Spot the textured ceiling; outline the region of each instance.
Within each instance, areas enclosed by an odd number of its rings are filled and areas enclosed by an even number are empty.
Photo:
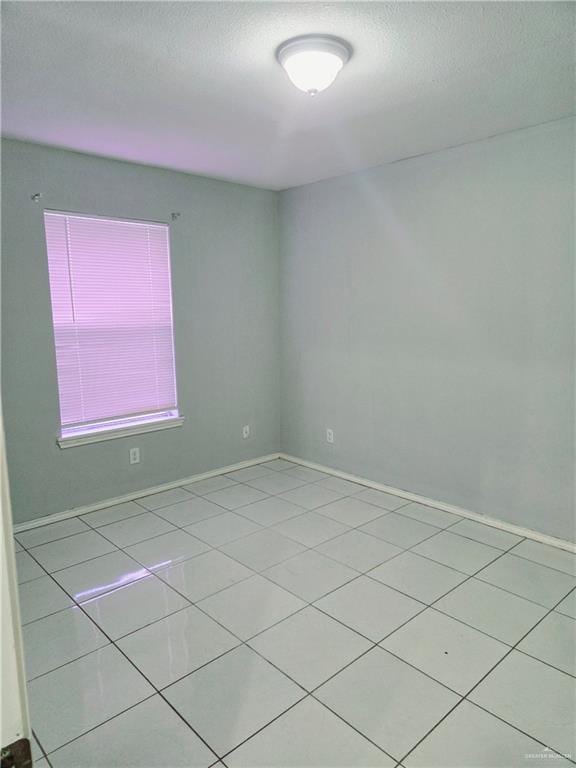
[[[338,2],[3,2],[3,135],[277,189],[302,184],[562,117],[574,112],[574,36],[576,5],[570,2]],[[331,33],[348,39],[355,54],[332,88],[312,99],[294,88],[275,61],[274,50],[286,37],[313,32]]]

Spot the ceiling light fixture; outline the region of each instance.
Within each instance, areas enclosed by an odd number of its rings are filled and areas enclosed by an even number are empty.
[[[279,46],[276,52],[277,59],[294,85],[309,95],[314,96],[331,85],[352,54],[351,46],[345,40],[327,35],[318,35],[314,34],[296,37],[286,41]]]

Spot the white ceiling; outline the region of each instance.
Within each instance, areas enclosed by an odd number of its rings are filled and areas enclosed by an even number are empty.
[[[574,112],[574,38],[576,3],[560,2],[3,2],[3,135],[277,189],[290,187],[559,118]],[[331,33],[349,40],[355,54],[332,87],[313,99],[293,88],[274,58],[275,47],[287,37],[312,32]]]

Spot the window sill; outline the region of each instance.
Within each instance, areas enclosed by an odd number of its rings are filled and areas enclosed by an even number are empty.
[[[92,443],[112,440],[135,435],[169,429],[182,426],[186,417],[177,417],[155,422],[148,423],[130,427],[123,427],[92,434],[81,435],[73,437],[57,438],[56,442],[61,449],[65,449]]]

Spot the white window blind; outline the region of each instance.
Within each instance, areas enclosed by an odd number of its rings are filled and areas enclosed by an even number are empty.
[[[46,211],[44,215],[48,258],[61,419],[61,438],[71,437],[144,424],[178,417],[174,354],[168,225],[154,223],[93,217],[67,213]]]

